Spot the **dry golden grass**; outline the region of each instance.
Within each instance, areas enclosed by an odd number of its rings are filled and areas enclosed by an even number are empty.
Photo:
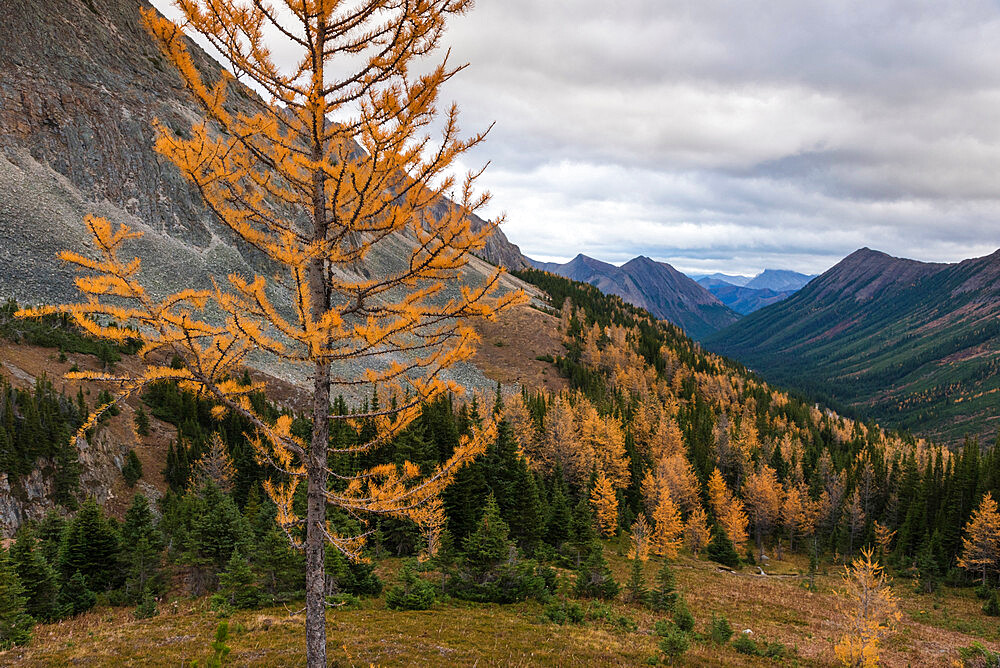
[[[361,610],[331,610],[328,621],[330,657],[339,666],[471,666],[618,666],[647,664],[648,658],[659,655],[653,624],[664,615],[618,602],[606,606],[612,618],[623,615],[637,623],[636,631],[623,630],[612,620],[591,620],[579,625],[556,626],[543,618],[543,605],[533,602],[504,606],[449,602],[429,611],[401,612],[386,610],[382,598],[365,601]],[[833,647],[839,634],[832,591],[839,581],[837,568],[818,576],[816,594],[806,590],[798,574],[807,565],[799,554],[767,567],[771,575],[761,577],[749,568],[737,573],[724,572],[711,563],[683,556],[673,564],[678,583],[696,620],[695,634],[707,635],[712,613],[725,615],[737,633],[750,628],[755,639],[782,642],[793,654],[784,665],[836,666]],[[102,609],[56,624],[38,626],[32,646],[0,653],[0,665],[23,666],[79,665],[176,666],[207,658],[218,619],[205,600],[179,599],[161,605],[161,615],[149,620],[134,620],[131,609]],[[973,595],[967,590],[945,590],[936,596],[911,594],[909,581],[896,582],[904,613],[902,628],[887,644],[882,656],[886,666],[947,666],[958,657],[958,649],[978,640],[996,651],[1000,632],[994,621],[983,616]],[[303,619],[292,606],[237,613],[230,618],[231,665],[288,666],[304,664]],[[773,665],[769,660],[738,654],[730,645],[719,646],[706,639],[694,639],[689,650],[675,665],[692,666],[746,666]],[[616,544],[609,543],[606,552],[616,576],[624,582],[629,565]],[[389,582],[399,560],[380,562],[380,575]],[[651,585],[659,563],[646,563],[646,580]]]

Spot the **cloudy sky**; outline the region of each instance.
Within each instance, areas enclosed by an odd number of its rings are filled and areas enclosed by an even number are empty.
[[[988,254],[1000,247],[1000,3],[993,0],[479,0],[471,14],[453,20],[446,39],[454,58],[471,65],[447,86],[446,96],[458,102],[469,131],[497,122],[488,142],[465,157],[468,167],[492,162],[480,183],[494,194],[491,213],[507,212],[506,233],[526,254],[537,259],[565,261],[581,252],[616,264],[642,253],[690,272],[755,273],[766,267],[819,273],[863,245],[896,255],[931,261],[952,261]]]

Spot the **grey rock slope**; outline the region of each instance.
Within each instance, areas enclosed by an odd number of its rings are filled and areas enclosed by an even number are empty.
[[[640,256],[618,267],[581,254],[566,264],[534,262],[534,267],[572,279],[593,284],[603,292],[620,296],[626,301],[647,310],[658,318],[665,319],[681,327],[693,338],[703,337],[735,322],[740,317],[701,286],[666,263],[657,262],[647,257]]]
[[[168,286],[178,277],[199,281],[231,271],[260,268],[260,259],[213,220],[198,196],[173,167],[159,158],[152,148],[154,133],[149,123],[155,117],[177,130],[189,126],[198,110],[140,24],[139,8],[148,5],[144,0],[6,0],[0,27],[0,242],[0,294],[31,303],[72,298],[74,292],[66,271],[54,259],[58,249],[80,247],[84,237],[81,218],[91,212],[134,226],[147,234],[137,249],[154,281]],[[519,250],[498,231],[483,254],[486,260],[516,268],[524,266]],[[213,80],[219,71],[219,64],[194,47],[198,67]],[[235,86],[230,97],[235,108],[252,104],[253,94]]]

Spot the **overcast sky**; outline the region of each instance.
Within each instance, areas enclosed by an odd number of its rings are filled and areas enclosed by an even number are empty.
[[[497,121],[488,141],[464,159],[469,167],[492,162],[479,184],[493,192],[492,213],[507,212],[506,235],[533,259],[565,261],[581,252],[617,264],[640,254],[669,262],[683,271],[752,274],[769,267],[819,273],[863,245],[900,256],[930,261],[953,261],[988,254],[1000,248],[1000,4],[995,0],[681,0],[479,0],[471,14],[453,20],[445,40],[455,59],[471,63],[444,91],[463,109],[463,127],[475,131]]]

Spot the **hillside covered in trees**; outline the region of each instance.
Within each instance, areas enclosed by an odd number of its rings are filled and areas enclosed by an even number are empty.
[[[568,380],[569,389],[555,393],[525,387],[463,398],[445,396],[423,407],[419,418],[388,446],[366,455],[331,456],[330,469],[340,476],[382,465],[430,470],[449,457],[463,433],[488,415],[501,420],[497,437],[482,456],[461,471],[441,499],[442,524],[421,529],[409,522],[386,517],[373,525],[362,563],[331,551],[327,561],[327,596],[336,606],[366,606],[365,597],[377,596],[390,610],[434,608],[456,598],[485,606],[538,600],[548,621],[578,615],[577,601],[611,601],[629,618],[673,617],[674,623],[650,630],[664,657],[689,642],[694,657],[714,646],[687,636],[684,607],[670,563],[715,563],[738,571],[756,563],[766,571],[799,558],[802,586],[824,581],[821,572],[850,560],[870,545],[903,586],[930,592],[980,585],[986,613],[996,610],[997,514],[990,501],[1000,495],[998,451],[971,440],[955,451],[838,416],[771,387],[738,364],[705,352],[678,329],[592,287],[531,269],[518,275],[546,291],[560,319],[565,353],[548,361]],[[204,596],[213,610],[224,613],[294,602],[303,595],[302,558],[275,522],[276,509],[261,488],[281,474],[257,462],[240,419],[215,417],[211,403],[163,382],[142,395],[145,413],[177,430],[161,472],[169,491],[154,505],[139,494],[120,521],[86,499],[74,513],[76,498],[20,530],[0,569],[19,583],[18,608],[38,622],[71,618],[95,605],[132,606],[136,618],[152,618],[175,596]],[[255,395],[258,410],[272,420],[289,415],[294,433],[309,433],[310,420]],[[364,426],[340,422],[329,439],[334,450],[369,437]],[[371,412],[403,399],[376,395],[355,407],[338,398],[336,412]],[[16,436],[30,410],[13,410],[16,461],[56,456],[24,450]],[[330,511],[331,527],[358,523],[351,515]],[[724,656],[739,657],[741,650],[723,644]],[[70,425],[78,412],[64,400]]]

